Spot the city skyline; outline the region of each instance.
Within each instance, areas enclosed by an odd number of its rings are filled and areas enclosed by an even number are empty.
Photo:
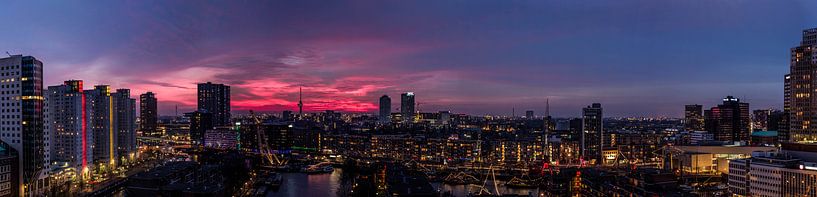
[[[731,95],[751,104],[752,109],[783,108],[783,75],[788,73],[789,49],[799,44],[800,31],[816,26],[812,21],[817,14],[803,9],[816,6],[806,1],[794,4],[771,2],[688,2],[562,3],[494,4],[490,2],[446,2],[417,4],[357,3],[338,5],[297,2],[271,2],[267,5],[203,3],[178,9],[176,3],[110,2],[87,5],[64,2],[35,3],[9,2],[0,14],[5,20],[1,25],[18,27],[0,33],[0,41],[9,53],[35,56],[46,65],[44,86],[57,85],[67,79],[79,79],[91,84],[109,84],[113,87],[129,87],[135,96],[150,91],[156,93],[160,115],[174,114],[174,106],[179,105],[179,113],[196,110],[196,84],[211,81],[233,87],[232,106],[237,113],[248,110],[267,111],[297,110],[299,87],[303,86],[305,112],[328,110],[377,113],[379,97],[385,94],[393,98],[404,92],[416,92],[419,111],[450,110],[455,113],[511,115],[512,108],[520,112],[532,110],[543,116],[546,98],[552,100],[550,113],[556,117],[579,117],[586,103],[603,103],[606,117],[635,116],[683,117],[682,105],[700,104],[707,108],[715,106],[720,98]],[[34,16],[25,14],[25,7],[36,7],[44,13]],[[587,57],[588,46],[595,50]]]

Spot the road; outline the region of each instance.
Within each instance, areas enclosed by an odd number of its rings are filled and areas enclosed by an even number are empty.
[[[84,188],[80,194],[82,196],[94,196],[94,194],[98,194],[99,192],[108,190],[117,188],[111,188],[112,186],[116,187],[120,187],[124,186],[124,182],[130,177],[144,171],[148,169],[148,167],[153,165],[148,164],[151,162],[145,162],[140,165],[129,168],[125,173],[124,176],[112,175],[105,180],[99,183],[95,184],[91,187]]]

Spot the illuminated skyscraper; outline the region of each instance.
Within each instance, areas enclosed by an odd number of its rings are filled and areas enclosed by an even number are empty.
[[[703,109],[702,105],[696,105],[686,105],[685,108],[685,116],[684,129],[687,131],[703,131],[704,129],[704,124]]]
[[[603,129],[603,112],[600,103],[593,103],[593,104],[583,109],[583,117],[581,137],[581,153],[582,157],[590,161],[594,160],[598,163],[602,161]]]
[[[114,114],[114,123],[116,152],[115,154],[117,159],[124,162],[130,160],[130,155],[136,151],[136,103],[135,99],[131,98],[129,89],[118,89],[110,96],[113,100]]]
[[[787,76],[786,91],[784,95],[786,99],[784,108],[789,107],[790,128],[788,132],[789,140],[800,142],[813,142],[817,141],[817,126],[811,126],[811,122],[817,123],[817,101],[815,93],[815,88],[817,88],[817,82],[815,73],[817,73],[817,28],[803,30],[802,35],[802,40],[799,46],[790,49],[791,54],[790,63],[790,72]]]
[[[0,59],[0,72],[2,76],[0,82],[0,117],[0,128],[2,128],[0,139],[19,152],[20,170],[19,177],[26,189],[25,194],[41,193],[40,189],[45,188],[47,172],[44,172],[46,162],[44,122],[43,111],[44,107],[43,88],[43,63],[32,56],[13,55],[9,57]]]
[[[723,99],[723,104],[713,107],[709,110],[705,110],[705,126],[706,130],[714,135],[715,140],[722,141],[749,141],[751,120],[749,109],[749,104],[741,102],[739,99],[731,96],[728,96]]]
[[[379,120],[383,122],[387,122],[390,120],[391,108],[391,100],[389,96],[385,95],[384,95],[380,97],[379,102]]]
[[[401,108],[400,108],[402,116],[404,121],[411,122],[414,120],[415,112],[415,96],[413,92],[407,92],[402,94],[401,95]]]
[[[94,164],[102,166],[115,165],[115,138],[113,112],[113,102],[111,98],[111,88],[107,85],[98,85],[90,90],[84,90],[86,103],[86,113],[88,126],[87,130],[93,134],[93,142],[92,151]]]
[[[783,110],[780,115],[780,120],[778,123],[778,140],[782,142],[790,141],[791,119],[791,104],[792,100],[791,93],[791,78],[788,74],[784,76],[784,103]]]
[[[215,84],[210,82],[198,84],[197,88],[198,92],[198,110],[204,110],[212,115],[213,126],[230,126],[231,111],[230,100],[230,86],[222,84]]]
[[[140,95],[140,107],[139,111],[140,115],[139,129],[145,136],[160,137],[161,133],[157,130],[158,124],[157,101],[154,93],[150,92],[145,93]]]
[[[80,80],[73,80],[69,81],[65,81],[63,85],[49,86],[45,95],[45,113],[44,111],[46,133],[49,135],[49,157],[50,161],[55,163],[59,166],[67,166],[79,171],[87,170],[93,162],[92,146],[93,138],[92,132],[88,132],[85,96],[83,90],[83,82]]]

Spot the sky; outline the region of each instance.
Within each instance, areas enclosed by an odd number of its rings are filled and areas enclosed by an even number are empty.
[[[304,111],[375,112],[379,97],[385,94],[391,97],[394,108],[399,108],[400,92],[415,91],[419,111],[449,110],[454,113],[508,115],[515,109],[518,116],[531,109],[541,116],[549,98],[551,115],[559,117],[578,117],[583,107],[595,102],[601,103],[607,116],[682,117],[684,104],[702,104],[707,108],[717,104],[724,96],[733,95],[749,103],[752,108],[782,108],[783,77],[788,71],[789,49],[799,43],[802,29],[817,27],[817,1],[491,1],[476,0],[364,1],[149,1],[9,1],[0,6],[0,51],[34,56],[44,62],[45,86],[57,85],[68,79],[82,79],[87,84],[108,84],[115,88],[130,88],[134,98],[148,90],[157,94],[161,115],[173,115],[177,105],[180,113],[196,110],[196,83],[211,81],[231,85],[233,112],[297,110],[298,88],[303,87]]]

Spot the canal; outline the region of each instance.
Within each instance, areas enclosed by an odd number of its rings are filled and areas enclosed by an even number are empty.
[[[325,174],[286,173],[283,173],[283,182],[280,188],[276,190],[270,189],[266,196],[269,197],[327,197],[338,196],[338,190],[343,187],[342,174],[342,169],[336,168],[334,172]],[[480,187],[477,185],[450,185],[439,183],[432,183],[432,186],[440,192],[449,192],[453,195],[459,197],[465,197],[471,192],[478,192]],[[502,183],[498,183],[498,189],[501,194],[513,194],[537,196],[539,189],[517,189],[504,187]],[[488,181],[486,185],[491,192],[495,192],[492,181]]]

